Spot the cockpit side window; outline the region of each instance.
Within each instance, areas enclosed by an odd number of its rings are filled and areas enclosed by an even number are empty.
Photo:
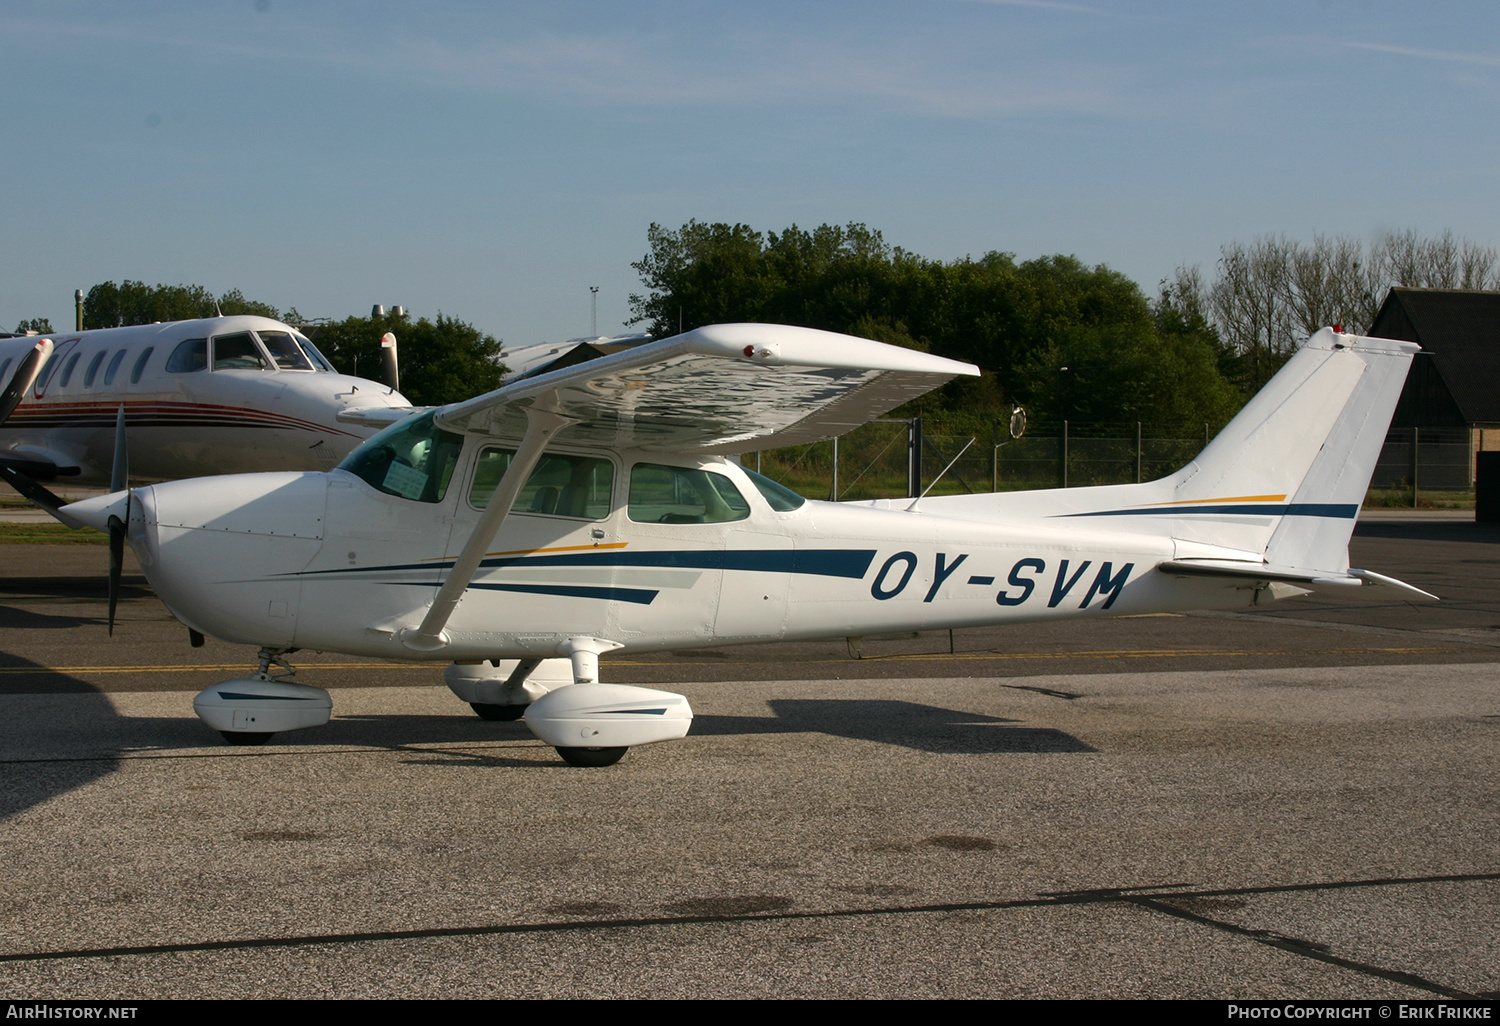
[[[312,342],[300,333],[294,333],[294,337],[297,344],[312,363],[318,370],[336,373],[335,367],[321,353]]]
[[[384,493],[422,502],[439,503],[444,498],[463,445],[463,436],[440,429],[434,424],[434,411],[402,420],[365,441],[339,464],[338,468],[354,474]]]
[[[313,370],[312,366],[295,342],[290,334],[284,331],[261,329],[256,333],[280,370]]]
[[[212,371],[220,371],[238,369],[263,370],[267,369],[267,361],[249,331],[229,335],[217,336],[212,339],[213,352],[212,363]]]
[[[634,466],[631,473],[628,516],[632,521],[650,523],[691,524],[707,524],[737,521],[749,518],[749,505],[732,481],[726,476],[700,469],[675,467],[641,463]]]
[[[613,463],[606,459],[549,452],[541,458],[510,508],[512,512],[548,515],[597,520],[606,518],[610,514],[614,471]],[[470,505],[477,509],[485,509],[515,454],[513,449],[487,448],[480,453],[469,494]]]
[[[207,369],[207,339],[186,339],[176,347],[166,363],[167,373],[187,373]]]

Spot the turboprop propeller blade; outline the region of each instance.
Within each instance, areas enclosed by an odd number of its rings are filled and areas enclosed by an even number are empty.
[[[32,351],[22,359],[10,381],[0,395],[0,424],[4,423],[14,411],[30,388],[53,351],[53,342],[47,338],[42,338],[35,345]]]
[[[125,526],[119,517],[111,515],[108,520],[109,534],[108,621],[108,632],[111,637],[115,621],[123,564],[123,555],[125,540]]]
[[[128,490],[128,463],[125,426],[125,407],[123,403],[118,407],[115,431],[115,440],[110,489],[111,493],[127,490],[124,512],[126,520],[111,514],[107,520],[109,539],[108,628],[108,634],[112,636],[116,613],[123,563],[123,555],[126,536],[126,521],[129,517],[130,497]]]

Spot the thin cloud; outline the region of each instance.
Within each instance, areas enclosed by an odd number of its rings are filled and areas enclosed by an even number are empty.
[[[1500,57],[1483,54],[1383,44],[1344,41],[1339,44],[1345,47],[1369,51],[1387,53],[1438,61],[1492,67],[1500,67]]]
[[[1080,13],[1100,15],[1104,13],[1103,9],[1078,4],[1062,2],[1055,0],[964,0],[964,2],[971,2],[984,3],[997,6],[1006,6],[1055,10],[1073,13]]]

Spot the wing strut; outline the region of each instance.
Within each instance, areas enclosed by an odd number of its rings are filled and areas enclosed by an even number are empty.
[[[514,501],[540,459],[548,442],[561,429],[575,422],[572,418],[533,406],[526,409],[527,427],[518,450],[499,481],[482,516],[479,520],[420,625],[415,628],[405,628],[398,634],[404,646],[415,651],[430,652],[446,646],[449,640],[444,629],[489,547],[507,516]]]

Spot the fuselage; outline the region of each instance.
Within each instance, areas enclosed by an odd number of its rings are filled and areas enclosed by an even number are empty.
[[[0,430],[0,453],[54,465],[61,476],[84,485],[109,481],[117,411],[124,405],[131,477],[158,480],[215,474],[331,467],[376,429],[337,419],[340,412],[371,407],[410,407],[404,398],[379,383],[337,373],[305,337],[289,326],[264,317],[234,316],[80,332],[53,333],[54,352],[25,399]],[[19,359],[34,346],[35,338],[0,339],[0,382],[8,381]]]
[[[382,435],[330,473],[268,474],[169,483],[134,491],[128,536],[157,595],[190,627],[227,641],[277,649],[304,648],[392,658],[450,660],[555,656],[562,642],[577,636],[606,638],[635,650],[981,625],[1042,619],[1246,605],[1255,599],[1254,589],[1168,577],[1154,569],[1180,552],[1169,537],[1127,534],[1044,517],[989,523],[926,512],[802,500],[725,459],[552,447],[521,493],[447,627],[447,646],[418,653],[401,644],[401,631],[418,625],[479,517],[513,444],[468,436],[444,457],[438,437],[423,443]]]

